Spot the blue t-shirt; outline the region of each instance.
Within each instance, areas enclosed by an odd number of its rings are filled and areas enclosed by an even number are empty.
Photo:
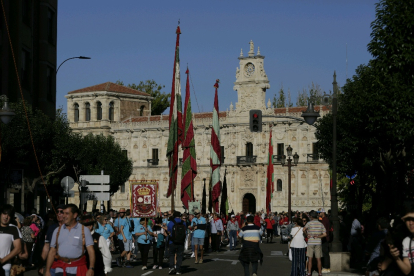
[[[141,235],[137,237],[137,242],[141,244],[149,244],[151,240],[152,240],[150,235],[148,234],[144,235]],[[141,233],[145,232],[145,229],[143,225],[139,224],[137,225],[135,225],[134,230],[135,233]],[[148,231],[152,232],[152,230],[150,226],[148,225],[147,227]]]
[[[111,234],[112,232],[113,234],[114,230],[110,224],[105,224],[107,225],[103,226],[98,222],[98,229],[95,230],[95,232],[101,235],[106,239],[108,239]]]
[[[142,218],[131,218],[130,221],[131,219],[134,223],[134,231],[131,233],[134,234],[136,233],[135,230],[138,224],[139,226],[140,224],[140,219]]]
[[[199,219],[195,217],[192,219],[191,226],[194,227],[195,225],[199,225],[202,224],[206,225],[206,219],[203,217],[201,215]],[[196,238],[205,238],[205,230],[198,229],[193,232],[193,237]]]
[[[122,218],[117,218],[114,223],[114,227],[118,227],[120,233],[121,231],[121,226],[125,226],[124,227],[123,229],[124,233],[126,239],[132,239],[132,233],[130,233],[129,232],[129,226],[126,217]],[[118,240],[119,238],[122,242],[123,238],[122,234],[121,232],[118,236]],[[129,233],[130,235],[129,234],[130,238],[128,238],[127,234]],[[128,227],[127,227],[124,225],[128,225]]]

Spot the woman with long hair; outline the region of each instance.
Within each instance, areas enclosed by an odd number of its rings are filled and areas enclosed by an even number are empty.
[[[307,245],[304,238],[303,231],[303,224],[300,218],[293,217],[292,221],[294,225],[290,233],[291,240],[290,243],[290,248],[292,257],[291,276],[298,276],[296,275],[304,276],[306,275],[306,271],[305,267],[306,263],[306,249]]]

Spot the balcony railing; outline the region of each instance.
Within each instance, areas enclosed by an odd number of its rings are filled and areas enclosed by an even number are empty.
[[[159,164],[159,159],[147,159],[147,166],[149,167],[154,166],[158,166]]]
[[[273,155],[273,164],[277,163],[281,163],[281,162],[283,155]]]
[[[320,156],[320,154],[307,154],[307,162],[319,162],[321,161]]]
[[[257,156],[237,156],[237,165],[250,164],[252,164],[256,163]]]

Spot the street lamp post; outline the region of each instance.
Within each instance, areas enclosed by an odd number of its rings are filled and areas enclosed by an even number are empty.
[[[293,156],[293,160],[291,158],[293,149],[291,149],[293,148],[289,145],[287,149],[287,153],[289,158],[287,159],[288,163],[289,164],[285,165],[286,161],[286,155],[283,155],[281,161],[282,166],[287,167],[288,167],[288,210],[289,222],[291,222],[291,167],[293,166],[297,166],[299,158],[299,156],[295,151],[295,154]],[[292,162],[292,160],[293,161],[293,165]]]
[[[90,57],[80,56],[76,57],[72,57],[65,60],[60,64],[56,71],[56,75],[59,69],[62,65],[64,63],[69,60],[74,59],[91,59]]]
[[[342,252],[342,245],[339,239],[339,231],[340,225],[338,215],[337,183],[337,173],[336,154],[337,146],[336,148],[337,141],[336,128],[337,108],[337,104],[338,86],[336,80],[336,73],[334,70],[333,81],[332,115],[333,121],[333,131],[332,154],[332,177],[331,200],[331,205],[332,219],[334,227],[332,247],[332,252]],[[319,114],[313,110],[313,104],[309,102],[307,110],[301,114],[307,123],[312,121],[315,122]]]

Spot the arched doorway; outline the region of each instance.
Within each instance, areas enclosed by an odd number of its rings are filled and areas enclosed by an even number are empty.
[[[250,193],[248,193],[244,195],[243,200],[243,213],[245,214],[249,212],[254,213],[256,213],[256,200],[254,195]]]

